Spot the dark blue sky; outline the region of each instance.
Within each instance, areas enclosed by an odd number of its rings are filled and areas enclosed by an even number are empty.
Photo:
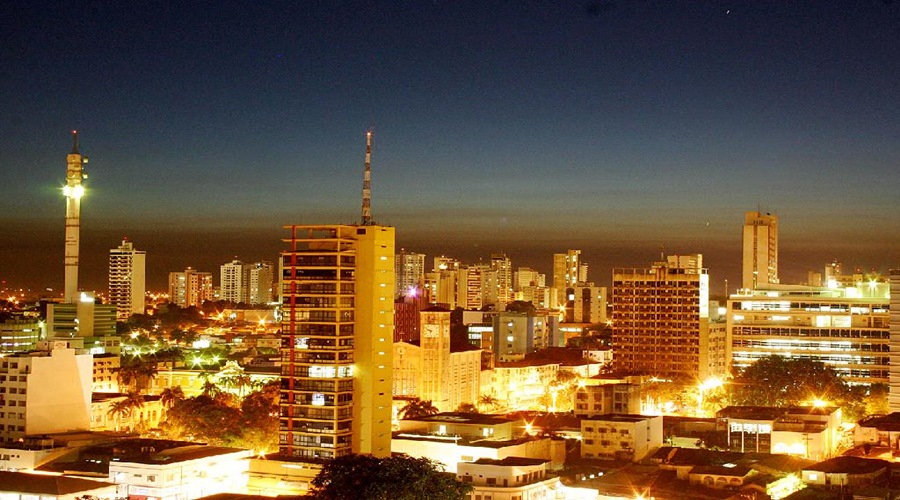
[[[611,266],[641,266],[665,251],[705,253],[715,292],[726,277],[737,283],[743,211],[761,208],[781,215],[782,274],[797,280],[836,257],[849,266],[900,267],[900,3],[885,1],[613,1],[575,2],[5,2],[0,8],[0,210],[0,276],[12,286],[61,286],[64,203],[60,193],[71,129],[79,129],[83,152],[90,156],[88,193],[83,206],[83,286],[105,288],[105,253],[126,235],[149,254],[149,283],[161,287],[167,273],[190,265],[210,272],[235,255],[247,261],[275,258],[284,224],[358,221],[365,129],[375,127],[373,210],[377,221],[397,227],[399,245],[430,254],[441,252],[472,260],[503,249],[519,264],[549,270],[551,252],[582,248],[596,281],[607,282]]]

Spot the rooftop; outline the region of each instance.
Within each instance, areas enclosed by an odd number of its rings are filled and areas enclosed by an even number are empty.
[[[472,463],[481,465],[504,466],[537,466],[548,462],[550,460],[510,456],[497,460],[498,459],[481,458]]]
[[[434,422],[443,423],[464,424],[495,425],[508,423],[515,421],[503,415],[484,414],[457,412],[444,412],[433,415],[420,417],[406,420],[425,422]]]
[[[887,470],[891,463],[878,459],[868,459],[859,457],[845,456],[838,456],[818,463],[803,470],[829,473],[866,474],[876,472],[880,470]]]
[[[583,421],[595,421],[618,422],[630,422],[634,423],[656,418],[655,416],[648,416],[632,414],[606,414],[602,415],[594,416],[584,418]]]
[[[36,495],[56,496],[69,495],[86,492],[115,485],[114,483],[104,482],[61,476],[18,472],[0,471],[0,491],[13,492]]]

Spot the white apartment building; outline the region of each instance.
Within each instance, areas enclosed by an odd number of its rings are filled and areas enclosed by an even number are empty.
[[[76,354],[74,349],[56,348],[49,351],[40,351],[10,355],[0,360],[0,441],[11,442],[23,438],[27,435],[46,434],[77,430],[86,430],[90,428],[92,373],[93,362],[91,354]]]

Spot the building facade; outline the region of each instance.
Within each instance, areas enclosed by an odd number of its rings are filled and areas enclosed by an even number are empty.
[[[213,300],[213,287],[212,274],[207,272],[200,272],[188,267],[185,271],[179,272],[170,272],[168,286],[169,296],[169,301],[181,307],[201,306],[204,301]]]
[[[742,289],[753,289],[771,284],[778,284],[778,216],[757,211],[745,213],[745,222],[742,235]]]
[[[116,315],[118,320],[125,320],[133,314],[143,314],[145,310],[145,304],[146,282],[145,278],[146,266],[146,251],[135,250],[133,242],[123,240],[120,246],[110,250],[109,261],[109,273],[108,282],[110,303],[116,305]]]
[[[613,356],[616,369],[632,373],[653,375],[666,378],[686,377],[692,379],[705,379],[709,374],[708,323],[709,277],[700,256],[685,260],[685,256],[669,256],[666,262],[654,263],[650,268],[636,269],[613,269],[612,311],[613,319]]]
[[[394,273],[394,228],[382,226],[323,225],[319,226],[286,226],[291,235],[283,241],[289,246],[282,254],[283,283],[282,358],[282,390],[280,408],[280,454],[307,459],[328,459],[353,453],[365,453],[380,457],[389,456],[391,447],[392,362]]]
[[[812,360],[826,364],[852,384],[889,383],[891,337],[888,284],[869,282],[858,286],[834,289],[799,286],[777,285],[765,290],[743,290],[729,299],[726,317],[727,325],[732,341],[732,364],[737,368],[745,367],[761,358],[773,355]]]
[[[425,278],[425,254],[409,252],[403,249],[395,255],[396,291],[396,296],[401,297],[405,297],[412,293],[414,295],[419,288],[424,286]]]

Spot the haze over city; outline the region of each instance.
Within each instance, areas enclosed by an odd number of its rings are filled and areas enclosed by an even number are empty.
[[[11,288],[59,289],[62,283],[63,179],[72,128],[80,131],[82,153],[90,157],[82,215],[82,288],[105,289],[108,251],[126,236],[148,254],[148,285],[161,290],[168,272],[189,267],[210,271],[236,256],[245,260],[273,259],[282,248],[283,224],[358,222],[365,130],[374,128],[373,209],[377,222],[397,227],[397,246],[431,255],[444,253],[469,262],[504,250],[516,264],[548,271],[552,252],[581,248],[595,282],[607,283],[611,266],[644,266],[662,253],[703,253],[714,293],[722,293],[724,278],[737,287],[743,212],[759,209],[780,215],[782,281],[794,282],[836,258],[850,268],[885,270],[900,265],[897,165],[900,158],[900,85],[900,5],[890,2],[689,2],[599,1],[538,4],[462,2],[406,3],[337,2],[249,5],[241,3],[141,4],[70,4],[19,2],[3,5],[2,39],[0,186],[0,278]]]

